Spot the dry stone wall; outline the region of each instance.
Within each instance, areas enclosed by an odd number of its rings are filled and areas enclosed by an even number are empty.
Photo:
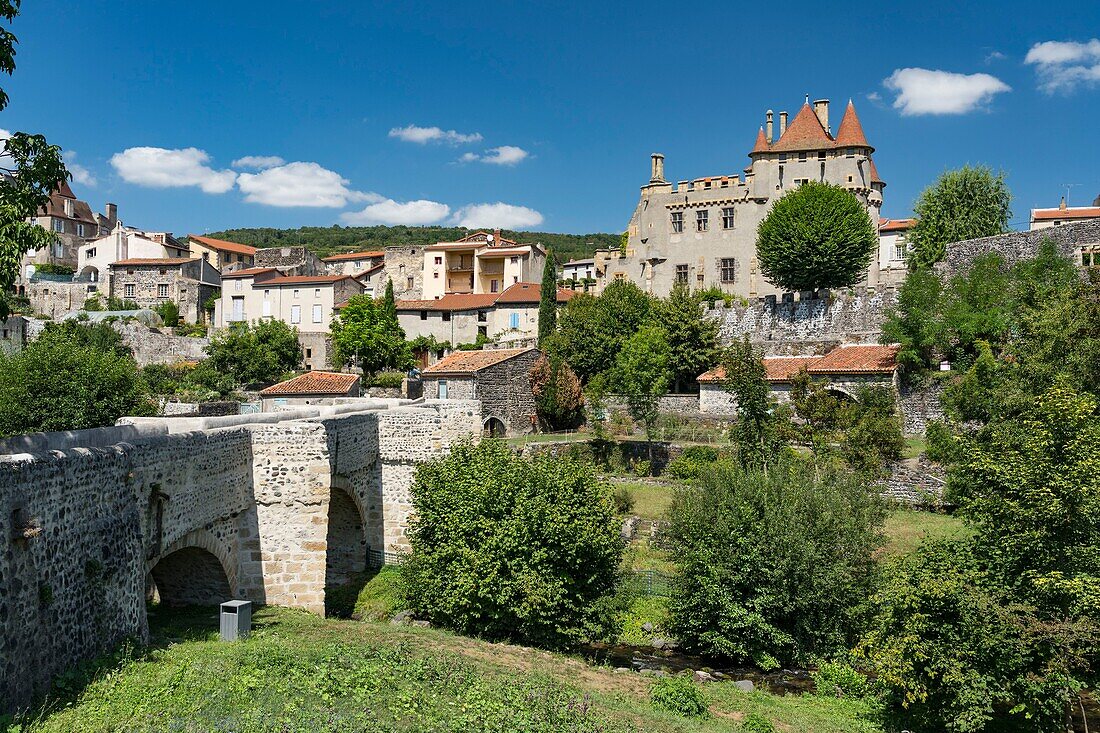
[[[992,252],[1000,254],[1009,264],[1035,256],[1042,242],[1048,240],[1054,242],[1061,254],[1080,265],[1082,249],[1095,250],[1100,244],[1100,218],[1032,231],[1016,232],[947,244],[944,260],[936,268],[947,275],[966,269],[973,260],[980,255]]]
[[[480,414],[477,402],[440,402],[387,408],[373,401],[360,409],[348,405],[300,413],[248,422],[246,417],[144,419],[136,425],[10,441],[3,446],[16,453],[0,459],[0,711],[29,704],[57,673],[127,637],[147,638],[145,600],[152,587],[163,603],[207,602],[226,589],[232,597],[323,612],[328,554],[330,503],[335,491],[344,491],[359,512],[360,539],[347,546],[349,515],[344,510],[334,530],[333,558],[345,568],[353,554],[363,558],[365,549],[394,552],[406,548],[405,527],[411,507],[410,488],[416,464],[448,451],[456,440],[480,433]],[[102,446],[112,438],[126,440],[103,447],[77,447],[83,442]],[[181,426],[195,424],[203,429],[179,433]]]

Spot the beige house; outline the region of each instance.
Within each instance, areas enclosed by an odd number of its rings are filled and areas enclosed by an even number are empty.
[[[333,255],[322,259],[330,274],[358,275],[382,265],[385,257],[385,250],[371,250]]]
[[[917,221],[912,218],[905,219],[882,219],[879,224],[879,249],[878,253],[880,276],[883,281],[899,284],[904,280],[907,269],[908,246],[907,237],[908,232]]]
[[[274,412],[280,409],[313,405],[332,405],[335,399],[341,397],[360,397],[360,376],[353,374],[319,371],[311,371],[286,381],[267,387],[260,392],[262,412]]]
[[[198,257],[208,262],[219,271],[226,271],[251,267],[255,264],[256,247],[192,234],[188,236],[190,252],[193,257]]]
[[[452,294],[490,294],[501,293],[511,285],[538,279],[545,262],[545,253],[538,244],[522,244],[502,238],[498,230],[492,233],[481,231],[471,234],[456,242],[443,242],[424,248],[424,260],[422,298],[428,300],[440,298]]]
[[[1086,207],[1068,207],[1064,196],[1058,208],[1040,208],[1031,210],[1030,230],[1034,231],[1059,226],[1064,224],[1095,219],[1100,219],[1100,204]]]
[[[83,281],[97,282],[105,276],[111,264],[125,260],[138,259],[190,259],[191,255],[189,246],[176,240],[169,232],[146,232],[125,226],[120,222],[116,222],[114,228],[106,235],[79,246],[77,266],[77,278]]]

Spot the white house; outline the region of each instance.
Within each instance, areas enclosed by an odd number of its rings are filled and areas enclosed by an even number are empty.
[[[538,244],[522,244],[502,238],[498,230],[492,233],[481,231],[469,235],[455,242],[443,242],[424,248],[424,257],[422,298],[435,299],[452,294],[488,294],[501,293],[509,287],[520,282],[529,282],[539,277],[545,262],[545,253]]]
[[[179,242],[168,232],[146,232],[125,226],[120,222],[116,222],[114,228],[106,235],[88,242],[80,247],[78,251],[77,272],[80,279],[92,282],[97,282],[107,275],[108,266],[119,261],[135,259],[187,259],[191,258],[189,245]]]

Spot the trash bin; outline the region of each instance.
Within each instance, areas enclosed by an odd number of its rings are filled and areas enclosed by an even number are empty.
[[[220,604],[220,633],[222,641],[234,641],[240,639],[247,639],[250,633],[251,621],[251,601],[233,600]]]

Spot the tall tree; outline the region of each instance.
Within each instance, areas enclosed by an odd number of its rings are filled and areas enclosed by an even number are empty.
[[[674,390],[680,392],[695,384],[696,378],[713,366],[719,353],[718,340],[718,320],[702,318],[702,300],[698,293],[692,294],[685,283],[677,283],[668,297],[657,306],[661,324],[667,335],[672,357],[671,361]]]
[[[301,362],[301,351],[297,330],[280,320],[267,320],[254,323],[235,323],[230,328],[215,335],[207,348],[208,358],[201,365],[223,374],[231,375],[238,385],[264,384],[276,381],[298,368]]]
[[[905,367],[907,376],[932,366],[940,333],[940,298],[943,288],[943,283],[937,274],[927,267],[918,267],[909,273],[898,293],[897,305],[887,311],[887,319],[883,326],[882,343],[898,343],[900,347],[896,360]]]
[[[557,323],[557,282],[552,250],[548,249],[546,255],[540,289],[539,323],[538,330],[538,341],[540,346],[544,345],[548,337],[555,332]]]
[[[671,351],[666,334],[660,327],[650,325],[643,327],[627,340],[617,355],[613,386],[623,395],[632,418],[644,425],[652,466],[652,442],[658,415],[659,399],[667,393],[670,382]]]
[[[789,191],[778,200],[759,227],[757,237],[757,255],[761,270],[769,282],[783,289],[800,291],[851,286],[860,280],[870,264],[878,246],[878,237],[865,206],[849,190],[827,183],[809,182]]]
[[[929,267],[943,258],[948,243],[1005,233],[1010,217],[1011,194],[1005,182],[1003,173],[995,174],[987,166],[965,167],[943,173],[935,183],[921,193],[914,208],[917,221],[907,234],[910,247],[909,261],[915,266]]]
[[[50,193],[63,181],[72,178],[63,164],[60,147],[48,144],[42,135],[15,132],[4,142],[3,159],[10,162],[0,164],[3,180],[0,184],[0,318],[6,318],[10,310],[6,295],[15,281],[23,255],[28,252],[50,246],[57,238],[54,234],[28,220],[48,203]],[[17,39],[9,30],[0,28],[0,71],[12,75],[15,69],[15,46]],[[0,0],[0,17],[11,23],[19,12],[21,0]],[[0,88],[0,111],[8,105],[8,94]]]
[[[356,363],[368,375],[387,369],[408,369],[412,364],[411,351],[395,315],[390,314],[386,305],[365,294],[351,297],[331,326],[332,341],[337,361],[342,364]]]
[[[617,281],[608,285],[598,297],[578,293],[568,301],[559,320],[559,327],[550,349],[562,355],[585,384],[596,375],[608,372],[614,367],[616,356],[626,340],[651,319],[654,300],[631,282]]]
[[[777,459],[781,444],[777,434],[776,420],[773,414],[769,387],[761,354],[753,347],[747,335],[740,341],[734,341],[727,350],[722,361],[726,376],[725,389],[736,398],[738,419],[731,430],[731,437],[737,448],[737,457],[744,467],[761,467],[765,469]]]
[[[396,311],[396,305],[392,279],[387,279],[387,283],[383,301],[383,311],[386,318],[396,322],[397,318]]]

